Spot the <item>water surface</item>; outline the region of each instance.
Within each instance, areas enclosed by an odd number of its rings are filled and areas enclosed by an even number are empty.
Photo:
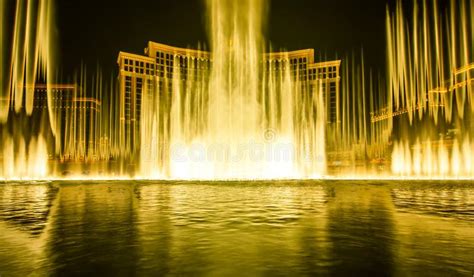
[[[0,183],[0,276],[48,275],[146,275],[309,275],[430,275],[458,275],[471,276],[474,271],[474,187],[473,181],[445,182],[382,181],[240,182],[217,183],[191,182],[82,182]]]

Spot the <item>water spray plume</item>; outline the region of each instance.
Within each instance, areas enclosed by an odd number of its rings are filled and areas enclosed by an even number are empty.
[[[474,34],[473,2],[468,0],[432,1],[413,1],[413,6],[407,7],[400,1],[386,10],[387,72],[386,79],[367,65],[364,51],[345,56],[343,60],[325,61],[323,55],[310,49],[287,52],[273,51],[264,36],[269,0],[204,0],[211,48],[186,49],[149,42],[144,56],[122,52],[118,56],[119,76],[105,76],[99,66],[95,70],[82,65],[69,84],[62,84],[57,80],[54,0],[17,0],[13,5],[7,1],[0,1],[0,150],[0,177],[8,179],[83,178],[112,178],[209,180],[250,179],[307,179],[331,176],[356,178],[474,178],[474,94]],[[10,10],[15,14],[12,23],[6,20]]]
[[[387,12],[387,45],[389,85],[389,98],[394,103],[388,102],[389,120],[397,124],[393,134],[396,141],[393,148],[392,161],[392,171],[395,175],[412,176],[457,177],[461,176],[470,177],[474,176],[474,170],[469,162],[462,168],[462,161],[467,160],[473,155],[472,151],[474,147],[472,122],[474,122],[473,89],[474,60],[472,55],[474,31],[471,27],[474,19],[467,17],[466,12],[474,5],[463,0],[457,1],[452,0],[447,7],[448,12],[443,12],[437,0],[430,5],[424,2],[420,5],[414,0],[412,20],[408,20],[404,13],[401,1],[397,2],[395,13]],[[462,144],[464,151],[459,151]]]

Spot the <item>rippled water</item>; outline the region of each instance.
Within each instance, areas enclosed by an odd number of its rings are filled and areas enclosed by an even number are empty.
[[[260,275],[405,275],[458,275],[471,276],[474,272],[474,185],[473,181],[453,182],[407,182],[315,181],[309,182],[200,183],[100,182],[0,183],[0,276],[104,274],[119,275]]]

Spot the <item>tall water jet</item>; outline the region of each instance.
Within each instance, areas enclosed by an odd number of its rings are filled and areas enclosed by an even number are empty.
[[[13,155],[4,155],[2,163],[5,172],[13,173],[4,176],[17,178],[30,177],[44,177],[48,159],[48,142],[44,142],[51,132],[53,136],[57,133],[56,116],[53,112],[53,103],[52,90],[48,87],[54,83],[54,62],[53,55],[54,51],[53,30],[53,0],[28,1],[20,0],[15,2],[14,13],[14,26],[9,26],[5,19],[9,14],[10,8],[7,1],[3,1],[0,5],[0,19],[1,23],[0,38],[0,71],[0,135],[3,143],[0,147],[4,149],[4,154],[13,151]],[[34,113],[34,100],[37,83],[46,83],[47,109],[44,117],[42,112]],[[11,38],[6,27],[12,27]],[[38,170],[31,169],[36,165]],[[26,159],[30,165],[25,168],[27,164]]]
[[[253,144],[261,143],[264,135],[264,129],[262,123],[262,109],[258,102],[258,96],[262,64],[263,42],[262,32],[264,1],[260,0],[254,1],[245,0],[237,2],[229,1],[207,0],[207,6],[209,13],[211,44],[211,48],[213,60],[210,76],[209,95],[208,135],[211,143],[216,145],[221,144],[228,146],[231,153],[243,156],[237,161],[226,160],[215,168],[215,173],[224,177],[254,177],[260,175],[264,169],[258,166],[258,162],[252,162],[251,158],[244,156],[248,153],[238,153],[243,146]]]
[[[139,114],[126,106],[122,108],[124,121],[123,129],[124,145],[129,141],[140,139],[140,177],[147,178],[208,179],[265,179],[318,177],[325,173],[325,120],[326,116],[325,91],[329,86],[322,72],[316,73],[318,66],[325,70],[330,67],[334,69],[334,80],[339,63],[315,65],[313,50],[265,54],[263,31],[267,1],[222,1],[210,0],[205,3],[208,10],[209,34],[211,42],[211,52],[170,47],[150,42],[146,52],[149,57],[138,57],[132,54],[121,53],[119,59],[124,83],[123,100],[132,99],[142,108]],[[157,61],[156,77],[143,74],[143,64]],[[139,124],[140,137],[131,136],[135,124]],[[131,160],[135,156],[131,150]]]
[[[402,3],[398,0],[394,14],[387,11],[388,75],[389,73],[388,110],[385,114],[394,125],[393,136],[395,143],[393,150],[392,171],[395,175],[435,177],[474,177],[474,168],[469,164],[462,168],[462,162],[472,155],[474,132],[473,124],[474,120],[474,85],[473,28],[474,18],[466,15],[473,5],[472,1],[460,0],[450,0],[445,11],[437,1],[420,5],[417,0],[413,2],[412,21],[406,18]],[[460,144],[466,151],[459,151]]]
[[[209,107],[206,140],[206,147],[221,145],[225,148],[227,153],[223,160],[213,163],[212,175],[216,178],[269,178],[298,177],[292,155],[285,157],[276,163],[277,157],[273,156],[274,151],[278,151],[277,147],[288,147],[287,151],[293,152],[293,98],[291,86],[285,88],[287,93],[285,99],[263,98],[264,89],[262,85],[264,50],[263,28],[265,23],[265,17],[266,1],[261,0],[228,1],[207,0],[209,23],[209,29],[211,41],[212,63],[209,81]],[[270,107],[268,121],[265,115],[266,107]],[[281,109],[283,104],[287,104],[288,109]],[[282,123],[281,118],[287,119]]]
[[[1,1],[0,4],[0,124],[6,123],[8,116],[8,111],[7,107],[9,102],[9,94],[4,81],[6,77],[5,70],[6,64],[5,45],[5,37],[4,37],[6,22],[6,17],[5,13],[6,5],[6,1]]]

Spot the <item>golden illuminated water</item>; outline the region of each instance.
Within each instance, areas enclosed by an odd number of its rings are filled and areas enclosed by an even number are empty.
[[[414,1],[411,20],[404,14],[403,7],[399,1],[394,13],[387,12],[387,26],[389,90],[388,103],[389,113],[402,112],[400,118],[390,118],[389,127],[395,135],[392,157],[392,173],[397,176],[466,177],[474,177],[474,164],[472,160],[474,153],[474,132],[473,128],[474,116],[473,88],[474,84],[473,27],[474,19],[468,12],[474,8],[471,1],[449,1],[449,7],[445,10],[440,10],[441,5],[434,1],[432,6],[425,3],[421,5]]]
[[[141,122],[141,152],[140,165],[142,178],[209,179],[270,179],[312,177],[319,176],[325,172],[324,106],[321,93],[302,98],[303,91],[299,82],[290,76],[290,66],[288,57],[283,70],[275,70],[271,65],[267,69],[264,60],[265,45],[263,36],[266,2],[261,0],[229,1],[208,0],[206,4],[211,41],[212,63],[208,77],[195,78],[194,64],[188,67],[186,72],[181,73],[179,56],[175,56],[171,98],[167,100],[148,92],[149,98],[142,103]],[[300,109],[309,110],[304,115],[298,115]],[[163,101],[169,104],[163,106]]]
[[[0,20],[2,24],[0,30],[0,67],[0,124],[0,175],[7,179],[32,179],[57,178],[64,172],[69,172],[60,163],[67,161],[87,162],[108,159],[112,156],[117,158],[117,151],[111,145],[116,139],[112,131],[114,127],[110,120],[114,103],[107,94],[114,91],[112,86],[107,86],[99,70],[94,75],[83,66],[67,84],[61,84],[57,81],[56,40],[54,33],[54,21],[55,15],[54,0],[28,1],[19,0],[15,2],[2,2],[0,6]],[[7,20],[9,16],[15,16],[13,21]],[[108,90],[104,97],[101,92]],[[106,170],[102,170],[103,174],[107,175]],[[75,173],[82,174],[83,170]]]
[[[277,63],[265,62],[270,47],[265,44],[264,30],[269,2],[262,0],[253,1],[205,0],[211,52],[211,68],[201,74],[191,69],[200,67],[203,61],[195,58],[185,70],[180,65],[180,56],[175,56],[171,85],[153,81],[144,83],[140,115],[139,141],[131,145],[122,144],[119,121],[119,106],[113,75],[108,81],[98,69],[93,71],[83,66],[69,82],[74,87],[65,89],[57,84],[56,40],[53,34],[54,8],[52,0],[29,1],[19,0],[11,8],[5,0],[0,3],[0,150],[0,177],[8,179],[34,179],[74,177],[169,179],[290,179],[331,177],[468,178],[474,177],[474,108],[473,93],[474,67],[473,46],[474,18],[468,15],[474,10],[474,4],[466,0],[450,0],[447,6],[440,2],[429,4],[415,2],[409,15],[400,1],[394,9],[387,8],[387,81],[364,64],[363,52],[360,60],[354,56],[343,58],[340,103],[337,109],[337,121],[330,124],[326,118],[326,97],[322,89],[309,90],[306,83],[291,73],[288,54],[276,53]],[[45,104],[43,109],[36,109],[34,101],[38,84],[44,84]],[[72,109],[65,108],[61,99],[69,95]],[[13,25],[7,19],[10,10],[14,11]],[[160,95],[161,90],[171,91],[170,95]]]
[[[54,59],[54,47],[52,37],[52,23],[54,10],[52,1],[46,0],[36,2],[20,0],[16,1],[15,14],[13,26],[8,26],[7,21],[8,8],[5,0],[0,5],[0,19],[2,23],[0,29],[0,62],[1,66],[0,79],[0,124],[7,125],[8,121],[13,124],[14,132],[8,132],[6,127],[2,128],[0,149],[2,149],[3,166],[2,175],[6,177],[19,177],[42,178],[46,177],[48,173],[47,167],[48,153],[45,135],[49,131],[54,134],[57,132],[55,115],[52,109],[52,98],[48,89],[48,119],[42,122],[42,126],[39,131],[34,133],[28,128],[22,128],[19,121],[15,122],[16,118],[11,118],[10,110],[18,114],[23,114],[22,119],[29,120],[33,115],[34,85],[39,78],[49,85],[54,83],[53,68],[55,64]],[[10,41],[7,34],[7,26],[13,28],[13,34]],[[11,46],[6,43],[11,42]]]
[[[61,275],[86,275],[104,271],[105,275],[121,275],[128,271],[132,275],[212,275],[225,276],[258,275],[320,275],[351,276],[356,272],[363,276],[418,275],[420,271],[429,276],[470,276],[472,272],[472,253],[474,249],[474,188],[471,183],[459,181],[310,181],[205,182],[134,181],[104,182],[85,181],[11,183],[0,186],[0,262],[3,275]]]

